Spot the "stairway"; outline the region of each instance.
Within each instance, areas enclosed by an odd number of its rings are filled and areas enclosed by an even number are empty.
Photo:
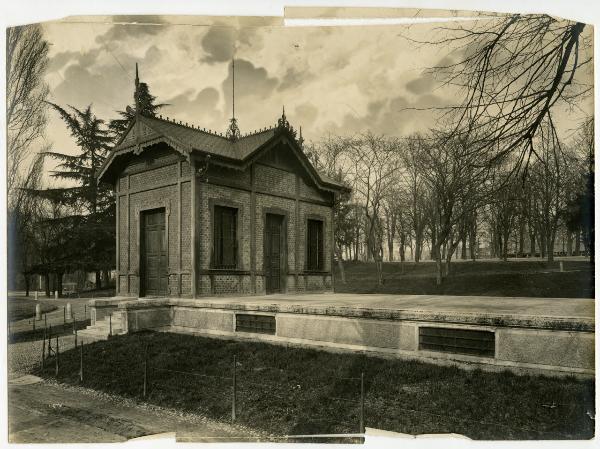
[[[121,318],[119,314],[106,315],[102,320],[97,320],[95,324],[87,327],[87,328],[78,332],[78,337],[83,339],[87,342],[102,340],[107,340],[111,336],[119,335],[125,333],[122,325]]]

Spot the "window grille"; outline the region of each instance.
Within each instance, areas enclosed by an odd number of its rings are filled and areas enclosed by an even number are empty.
[[[236,332],[244,332],[268,334],[275,335],[276,329],[276,322],[274,316],[266,315],[240,314],[236,314]]]
[[[425,327],[419,327],[419,349],[426,350],[472,355],[487,357],[494,357],[495,353],[495,333],[492,331],[485,331],[465,329]]]

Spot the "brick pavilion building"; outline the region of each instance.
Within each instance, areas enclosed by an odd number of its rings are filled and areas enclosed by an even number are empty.
[[[116,296],[147,297],[166,296],[189,297],[217,295],[241,295],[332,290],[333,286],[332,266],[333,256],[333,204],[336,193],[348,189],[344,185],[317,172],[301,149],[302,140],[290,125],[284,112],[276,126],[241,136],[234,116],[225,135],[160,117],[143,116],[139,113],[109,155],[99,175],[99,181],[111,183],[116,195]]]

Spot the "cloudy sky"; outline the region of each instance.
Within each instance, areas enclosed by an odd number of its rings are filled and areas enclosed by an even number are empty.
[[[277,20],[247,19],[236,24],[213,19],[215,26],[177,25],[159,17],[145,18],[153,24],[125,24],[127,18],[115,17],[111,21],[50,22],[43,25],[47,40],[51,43],[50,60],[46,78],[51,90],[51,101],[80,108],[91,104],[97,116],[108,121],[132,102],[135,63],[139,63],[141,80],[147,83],[159,102],[170,104],[160,112],[169,117],[224,132],[231,114],[231,61],[235,56],[236,88],[236,118],[243,133],[275,124],[284,105],[291,125],[302,128],[305,138],[316,141],[330,133],[351,135],[365,130],[399,136],[433,127],[437,118],[432,110],[413,110],[456,103],[455,93],[441,87],[423,70],[449,58],[450,48],[414,45],[411,40],[429,40],[437,24],[427,23],[389,26],[287,27],[276,25]],[[74,153],[76,148],[60,119],[51,110],[47,138],[56,151]]]

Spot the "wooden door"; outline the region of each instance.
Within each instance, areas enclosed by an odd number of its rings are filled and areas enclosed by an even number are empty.
[[[264,263],[266,279],[266,293],[274,293],[282,291],[282,283],[281,279],[282,275],[283,249],[284,236],[282,228],[283,220],[283,216],[272,214],[267,214],[266,219],[264,235],[265,243],[265,248]]]
[[[163,296],[167,294],[168,275],[167,274],[167,253],[165,215],[165,208],[143,212],[142,218],[142,255],[141,259],[142,265],[142,279],[143,283],[141,291],[142,296]]]

